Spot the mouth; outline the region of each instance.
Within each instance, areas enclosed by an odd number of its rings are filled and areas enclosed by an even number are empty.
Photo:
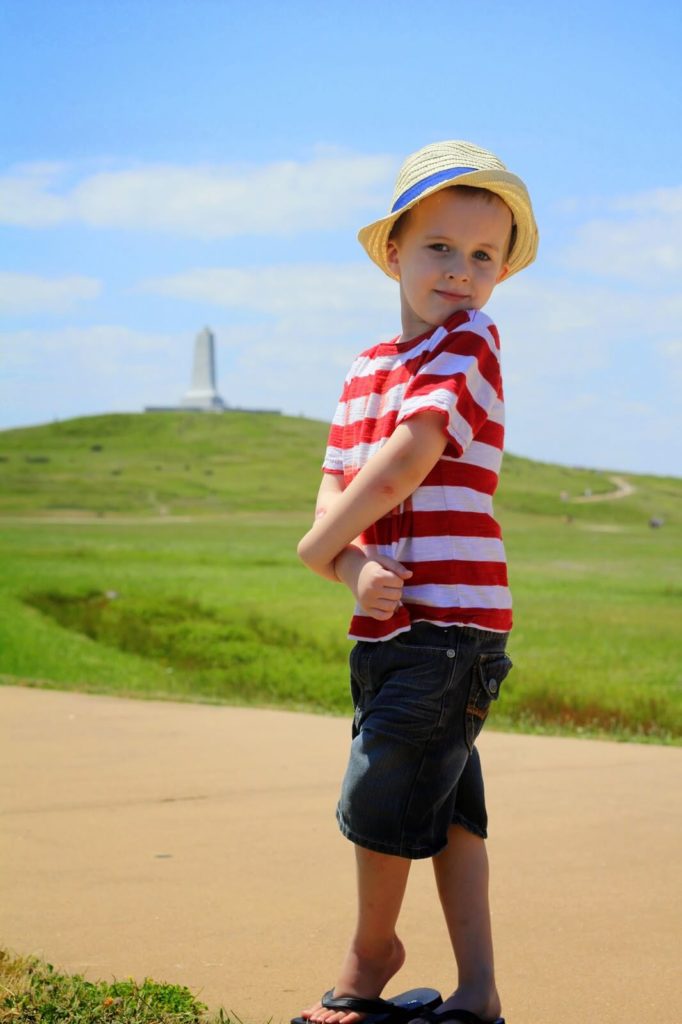
[[[435,290],[435,293],[444,300],[450,302],[456,302],[470,300],[470,295],[459,293],[443,290]]]

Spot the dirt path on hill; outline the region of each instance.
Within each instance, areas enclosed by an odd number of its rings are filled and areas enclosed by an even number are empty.
[[[612,475],[607,478],[616,486],[616,490],[605,493],[585,495],[574,497],[570,499],[571,503],[576,504],[611,501],[626,498],[636,493],[637,488],[624,477],[617,475]]]

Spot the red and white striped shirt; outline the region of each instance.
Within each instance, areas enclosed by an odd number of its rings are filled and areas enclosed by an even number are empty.
[[[494,517],[492,497],[496,489],[503,451],[504,409],[498,330],[488,316],[478,310],[458,312],[432,332],[404,342],[399,338],[374,346],[356,358],[346,378],[330,431],[323,471],[342,475],[346,486],[401,423],[424,410],[442,412],[448,441],[440,459],[412,496],[363,532],[362,541],[367,554],[379,553],[393,557],[414,573],[403,587],[403,601],[389,621],[378,621],[356,607],[348,636],[359,640],[384,640],[409,629],[414,621],[427,621],[443,625],[458,624],[507,633],[513,623],[505,553],[499,526]]]

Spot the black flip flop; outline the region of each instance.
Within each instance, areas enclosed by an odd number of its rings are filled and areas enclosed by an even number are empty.
[[[440,1024],[440,1022],[453,1022],[453,1024],[505,1024],[504,1018],[501,1017],[491,1021],[486,1021],[474,1013],[463,1009],[453,1009],[439,1013],[430,1013],[422,1018],[428,1024]]]
[[[365,999],[358,997],[347,996],[335,997],[331,989],[321,999],[323,1007],[331,1010],[360,1013],[366,1015],[362,1024],[405,1024],[412,1019],[441,1005],[442,997],[437,990],[429,988],[416,988],[400,994],[388,1000],[380,999]],[[305,1018],[297,1017],[292,1019],[291,1024],[311,1024]]]

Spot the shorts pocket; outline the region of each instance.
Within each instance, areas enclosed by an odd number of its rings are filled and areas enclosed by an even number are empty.
[[[471,751],[488,715],[491,702],[498,699],[501,685],[512,667],[512,661],[505,652],[480,654],[475,661],[472,672],[472,677],[465,714],[465,729],[467,748]]]
[[[349,657],[351,696],[354,708],[353,731],[353,737],[357,733],[363,716],[364,710],[373,698],[375,685],[373,681],[370,664],[381,644],[362,641],[358,641],[351,650]]]

